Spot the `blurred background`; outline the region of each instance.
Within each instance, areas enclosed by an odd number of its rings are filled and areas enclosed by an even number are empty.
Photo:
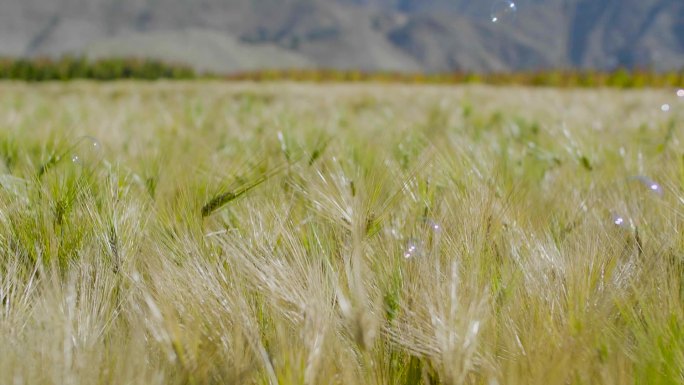
[[[117,57],[146,58],[185,64],[196,70],[220,73],[286,68],[436,73],[449,71],[500,72],[552,69],[592,69],[608,71],[618,68],[669,71],[684,68],[684,0],[678,0],[372,0],[1,0],[0,5],[0,56],[7,58],[55,58],[69,55],[94,59]]]

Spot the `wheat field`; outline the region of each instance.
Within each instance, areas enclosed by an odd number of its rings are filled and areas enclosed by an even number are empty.
[[[267,83],[194,82],[0,84],[0,384],[545,384],[684,384],[684,189],[684,100],[668,90],[564,90],[523,88]]]

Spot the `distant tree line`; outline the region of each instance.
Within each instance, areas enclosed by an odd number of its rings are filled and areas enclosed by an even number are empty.
[[[679,71],[659,72],[648,70],[636,70],[618,69],[614,71],[582,70],[544,70],[532,72],[494,73],[477,73],[459,72],[430,74],[418,73],[412,74],[400,73],[324,70],[280,70],[248,72],[226,76],[231,80],[268,81],[284,80],[318,82],[383,82],[392,83],[396,82],[426,84],[452,84],[477,83],[495,85],[519,85],[561,87],[567,88],[574,87],[605,87],[628,88],[661,87],[684,87],[684,69]]]
[[[7,79],[29,81],[46,81],[82,79],[107,80],[128,79],[141,79],[145,80],[170,79],[219,78],[229,80],[266,81],[346,82],[369,82],[435,84],[452,84],[475,83],[498,85],[520,85],[562,87],[606,87],[629,88],[658,87],[684,87],[684,69],[678,71],[660,72],[644,69],[631,70],[619,69],[613,71],[583,70],[545,70],[530,72],[492,73],[477,73],[459,72],[430,74],[417,73],[368,72],[353,70],[266,70],[238,73],[221,77],[209,74],[198,74],[191,67],[149,59],[119,58],[90,60],[83,57],[66,56],[58,59],[42,58],[21,59],[11,58],[0,58],[0,79]]]
[[[19,59],[11,58],[0,58],[0,79],[7,79],[29,81],[64,81],[76,79],[112,80],[121,79],[143,79],[147,80],[164,79],[189,79],[197,77],[195,71],[191,68],[183,65],[171,64],[156,60],[145,59],[117,58],[91,60],[81,57],[66,56],[58,59],[44,58]]]

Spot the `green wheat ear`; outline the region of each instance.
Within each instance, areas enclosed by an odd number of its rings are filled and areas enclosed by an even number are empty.
[[[39,168],[38,173],[38,177],[40,178],[41,177],[62,159],[59,155],[51,155],[46,162],[42,164]]]
[[[245,182],[244,184],[230,191],[222,192],[217,194],[210,199],[207,203],[202,206],[201,213],[202,217],[206,217],[209,216],[229,203],[247,193],[268,180],[282,170],[282,168],[278,168],[266,172],[260,175],[253,180]],[[241,181],[243,177],[239,177],[235,180]]]

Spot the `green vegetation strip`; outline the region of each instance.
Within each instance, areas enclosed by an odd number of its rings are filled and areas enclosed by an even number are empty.
[[[481,73],[469,72],[431,73],[398,73],[378,71],[369,72],[350,70],[262,70],[234,73],[226,75],[206,73],[199,73],[187,66],[148,59],[118,58],[92,60],[69,56],[58,59],[43,58],[31,59],[16,59],[8,58],[0,59],[0,79],[31,81],[46,81],[84,79],[102,80],[135,79],[145,80],[166,79],[186,80],[195,78],[210,79],[244,80],[260,82],[269,81],[338,82],[365,82],[431,84],[465,84],[520,85],[572,88],[581,87],[588,88],[603,87],[626,88],[641,88],[684,87],[684,70],[678,71],[657,72],[646,69],[629,70],[622,68],[611,71],[585,70],[546,70],[506,73]]]

